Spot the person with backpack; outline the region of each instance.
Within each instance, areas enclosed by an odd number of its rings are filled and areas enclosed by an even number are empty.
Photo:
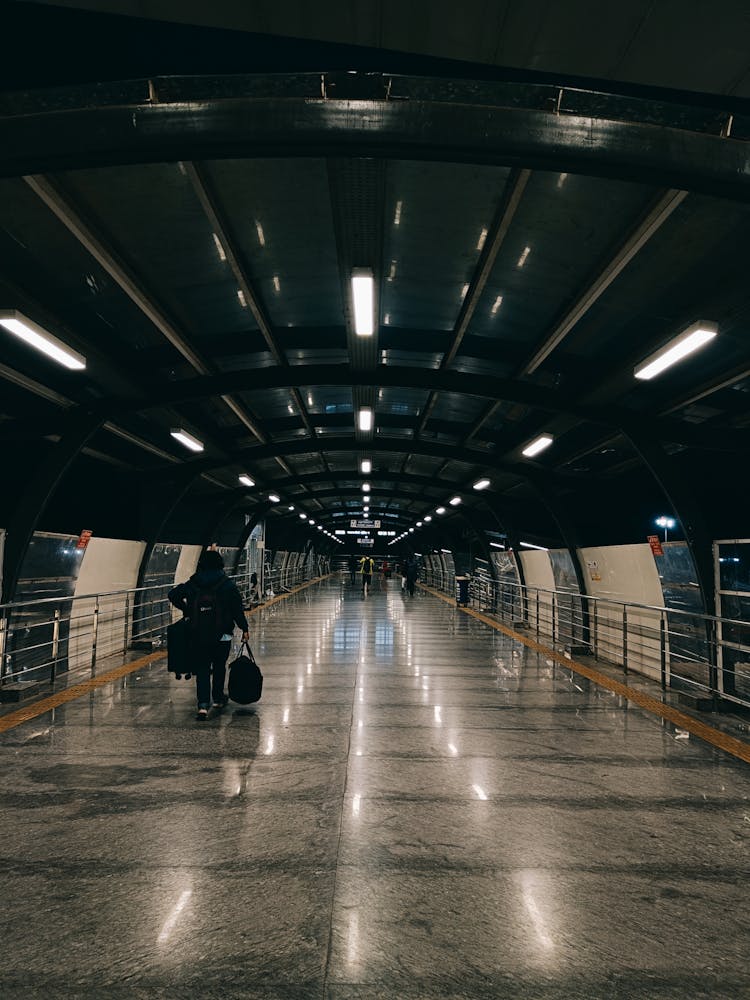
[[[244,612],[242,598],[235,584],[225,575],[223,559],[218,551],[208,549],[199,559],[196,573],[185,583],[176,586],[168,593],[168,600],[186,617],[190,644],[191,672],[195,673],[198,705],[196,721],[206,721],[212,697],[215,705],[221,709],[227,704],[228,698],[224,691],[226,664],[231,645],[232,635],[235,625],[241,630],[243,641],[249,642],[249,627]]]

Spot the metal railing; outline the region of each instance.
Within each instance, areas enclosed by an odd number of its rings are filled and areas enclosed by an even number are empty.
[[[158,646],[165,642],[166,628],[180,613],[169,603],[167,595],[175,583],[165,584],[97,594],[12,602],[0,606],[0,687],[20,682],[53,682],[61,672],[95,670],[97,662],[106,657],[124,653],[131,648]],[[305,562],[282,574],[271,573],[266,580],[266,594],[251,595],[250,579],[246,574],[231,576],[241,593],[245,607],[251,607],[275,593],[287,591],[325,572],[325,563],[316,558]]]
[[[675,609],[520,585],[516,582],[475,576],[469,579],[469,604],[521,630],[528,630],[553,646],[577,655],[588,655],[599,661],[621,667],[625,673],[633,672],[657,681],[663,689],[676,689],[702,699],[725,700],[750,708],[750,622],[740,621]],[[444,575],[427,572],[424,577],[426,583],[447,593],[456,594],[456,580],[444,580]]]

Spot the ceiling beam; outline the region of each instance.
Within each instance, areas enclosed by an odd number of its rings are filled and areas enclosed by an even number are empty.
[[[446,370],[455,360],[490,276],[499,250],[506,236],[518,207],[532,171],[514,169],[509,174],[497,209],[491,224],[473,276],[458,315],[452,334],[452,340],[440,363],[440,370]],[[416,432],[418,437],[424,432],[437,400],[437,394],[433,392],[429,397],[425,406]]]
[[[168,317],[145,290],[141,282],[127,265],[83,219],[59,186],[42,176],[27,176],[23,178],[29,187],[110,276],[156,328],[188,362],[195,371],[204,376],[211,375],[215,371],[192,346],[187,338]],[[265,442],[266,438],[259,426],[231,396],[222,393],[221,398],[242,424],[261,442]]]
[[[636,255],[650,240],[687,196],[688,192],[683,190],[670,189],[660,195],[606,263],[546,336],[532,356],[521,368],[521,375],[532,375],[562,342],[593,305],[610,286]]]
[[[299,157],[322,156],[425,160],[482,163],[600,176],[750,201],[746,141],[667,125],[511,107],[454,100],[338,100],[279,94],[279,79],[273,77],[274,95],[232,93],[223,98],[195,98],[196,80],[186,79],[186,97],[179,96],[179,80],[173,84],[173,101],[97,104],[94,89],[81,96],[83,107],[12,115],[0,118],[0,176],[17,176],[115,164],[272,156]]]

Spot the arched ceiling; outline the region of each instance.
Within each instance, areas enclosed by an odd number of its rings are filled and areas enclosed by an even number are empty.
[[[100,475],[130,477],[154,492],[178,476],[207,509],[265,509],[282,520],[306,513],[328,530],[363,512],[363,482],[372,483],[369,513],[403,532],[456,495],[474,515],[555,544],[570,530],[605,542],[604,497],[612,518],[639,525],[633,511],[671,501],[697,540],[701,522],[720,532],[710,486],[721,469],[746,462],[750,361],[746,267],[750,180],[747,154],[750,116],[705,100],[658,100],[541,83],[333,73],[182,77],[16,91],[0,94],[0,309],[19,309],[86,357],[85,372],[63,370],[0,330],[1,433],[8,455],[45,454],[80,414],[85,428],[70,456],[83,491]],[[715,342],[651,383],[635,381],[633,367],[698,319],[719,324]],[[355,334],[349,279],[356,268],[370,268],[376,281],[375,330],[368,338]],[[205,451],[194,457],[169,435],[181,427],[202,441]],[[543,432],[553,437],[553,445],[533,460],[521,451]],[[356,414],[364,406],[375,412],[372,431],[357,429]],[[491,483],[481,494],[472,487],[482,477]]]

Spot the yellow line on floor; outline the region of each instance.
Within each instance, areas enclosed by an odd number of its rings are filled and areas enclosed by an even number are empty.
[[[0,718],[0,734],[9,730],[23,723],[38,717],[59,706],[83,696],[104,685],[132,673],[153,662],[166,656],[166,649],[127,663],[56,693],[12,712]]]
[[[104,685],[127,675],[155,661],[166,657],[166,648],[159,651],[121,665],[80,683],[74,685],[64,690],[31,703],[0,718],[0,735],[26,722],[33,720],[57,707],[83,696]],[[332,573],[305,583],[284,594],[278,595],[248,612],[252,614],[293,595],[306,588],[329,577]]]
[[[460,607],[460,611],[555,661],[580,675],[626,699],[727,753],[750,764],[750,745],[680,711],[647,694],[611,678],[592,667],[585,665],[507,627],[487,616],[470,608]],[[420,583],[422,589],[454,607],[454,599],[432,588]]]

